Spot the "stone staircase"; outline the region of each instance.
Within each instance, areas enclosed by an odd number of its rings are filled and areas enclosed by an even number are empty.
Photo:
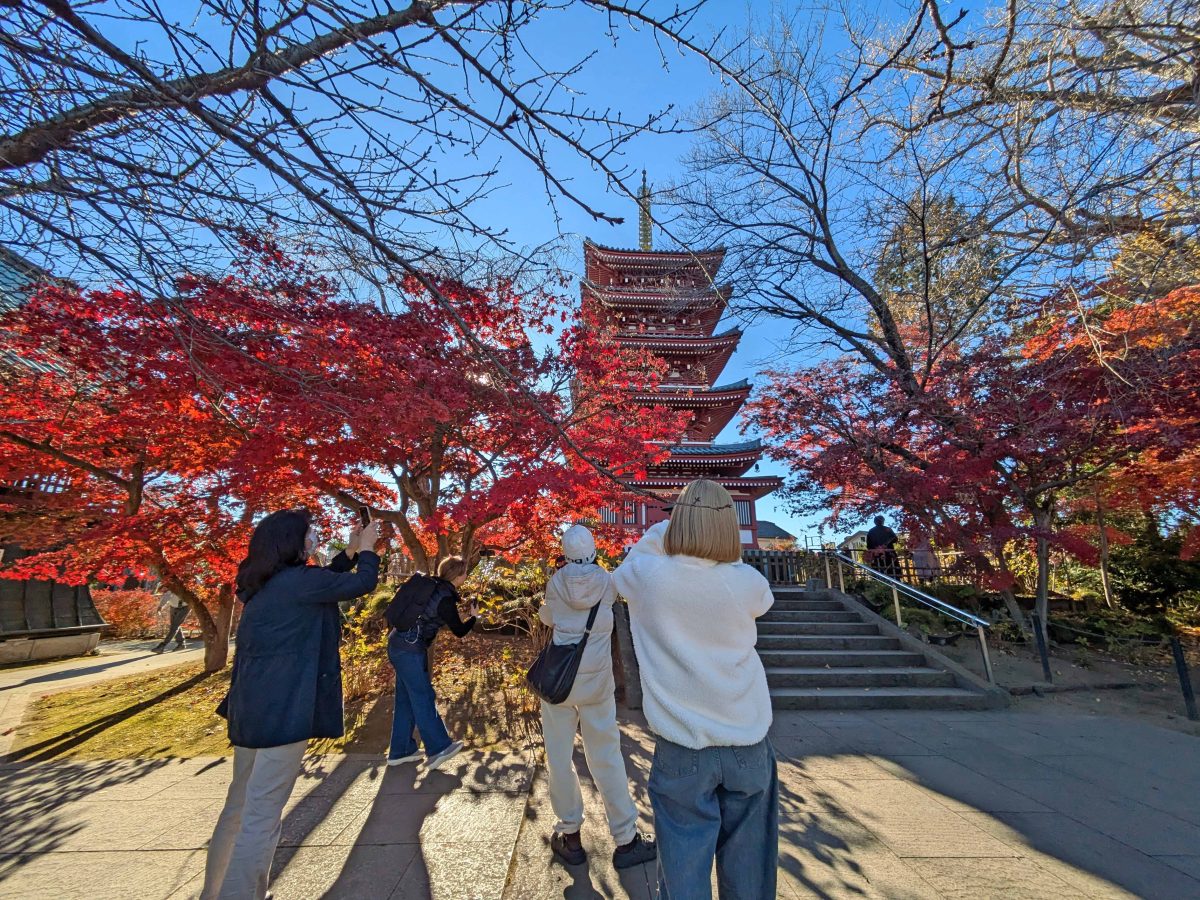
[[[774,607],[758,620],[758,650],[765,667],[775,709],[984,709],[1003,705],[1004,699],[997,690],[988,690],[944,657],[836,591],[776,587]]]

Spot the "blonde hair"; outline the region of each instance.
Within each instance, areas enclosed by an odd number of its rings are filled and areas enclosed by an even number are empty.
[[[465,560],[460,556],[452,556],[444,558],[439,564],[437,571],[437,577],[449,581],[454,579],[467,573],[467,565]]]
[[[716,482],[699,478],[686,486],[675,503],[664,539],[664,549],[668,555],[685,555],[721,562],[741,561],[742,550],[739,525],[733,501],[728,491]]]

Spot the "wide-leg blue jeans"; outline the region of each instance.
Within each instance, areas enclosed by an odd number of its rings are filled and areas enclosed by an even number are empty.
[[[427,655],[423,646],[416,651],[394,647],[395,638],[388,646],[388,657],[396,673],[396,686],[394,712],[389,753],[389,758],[402,758],[416,752],[417,744],[413,734],[414,726],[419,733],[427,757],[435,755],[445,749],[452,742],[436,706],[436,700],[427,664]]]
[[[778,858],[778,783],[775,753],[767,739],[746,747],[715,747],[693,750],[660,738],[657,743],[648,785],[658,846],[659,900],[711,900],[711,872],[715,857],[720,900],[775,900]]]

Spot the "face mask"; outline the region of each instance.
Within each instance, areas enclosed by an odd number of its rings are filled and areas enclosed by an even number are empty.
[[[306,558],[313,556],[320,544],[320,537],[318,532],[314,526],[310,526],[306,534],[304,544],[304,553]]]

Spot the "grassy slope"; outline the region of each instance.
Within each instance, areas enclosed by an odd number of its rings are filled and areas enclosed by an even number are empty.
[[[224,721],[213,712],[229,686],[229,670],[205,678],[199,664],[185,664],[148,674],[107,681],[95,686],[48,695],[33,703],[12,750],[11,759],[181,757],[224,755],[230,752]],[[519,677],[534,655],[526,641],[511,637],[472,635],[460,642],[450,637],[440,637],[434,655],[434,680],[450,732],[477,748],[523,748],[540,742],[540,715],[537,703],[520,685]],[[347,705],[347,737],[313,743],[312,752],[384,753],[391,725],[391,695]]]

